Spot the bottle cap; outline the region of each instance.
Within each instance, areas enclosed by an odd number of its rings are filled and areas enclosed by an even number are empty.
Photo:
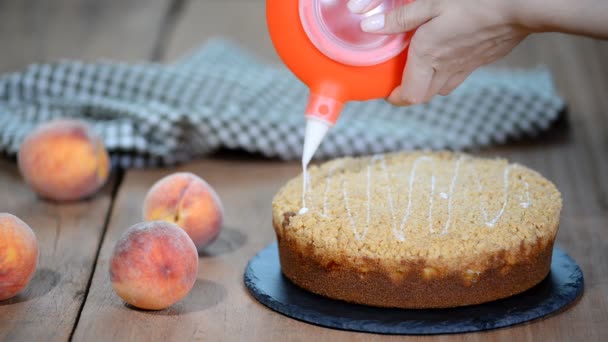
[[[367,33],[362,30],[360,24],[362,20],[375,14],[387,12],[409,1],[402,0],[381,0],[377,7],[364,14],[357,14],[351,13],[347,6],[347,0],[307,0],[299,2],[299,12],[301,23],[308,37],[315,47],[328,57],[340,63],[353,66],[368,66],[382,63],[400,54],[409,45],[405,34],[391,35],[384,35]]]

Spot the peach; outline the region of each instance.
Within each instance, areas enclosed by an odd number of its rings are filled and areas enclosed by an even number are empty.
[[[32,230],[28,225],[18,218],[10,214],[0,213],[0,300],[8,299],[16,295],[26,287],[35,272],[37,266],[39,253],[37,238]]]
[[[92,195],[101,188],[108,179],[110,166],[108,154],[100,138],[96,136],[84,122],[73,120],[56,120],[42,125],[29,134],[20,147],[18,155],[19,168],[24,179],[40,197],[58,201],[69,201],[82,199]]]
[[[126,302],[138,308],[150,310],[162,310],[176,303],[188,294],[196,281],[198,268],[198,255],[194,244],[185,232],[176,225],[162,221],[140,223],[130,227],[117,243],[110,260],[110,278],[115,292]]]
[[[152,186],[145,199],[143,212],[144,220],[149,221],[161,220],[176,224],[186,231],[193,241],[199,251],[216,239],[220,231],[223,219],[223,211],[221,202],[215,191],[202,179],[191,173],[175,173],[161,179]]]

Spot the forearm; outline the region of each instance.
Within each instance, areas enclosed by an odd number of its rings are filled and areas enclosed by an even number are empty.
[[[597,38],[608,39],[608,0],[499,0],[510,2],[510,6],[514,20],[518,24],[533,32],[560,32],[579,35],[593,36]]]

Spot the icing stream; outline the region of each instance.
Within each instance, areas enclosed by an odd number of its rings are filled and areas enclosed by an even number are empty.
[[[370,159],[366,169],[365,186],[366,194],[364,227],[358,227],[353,215],[348,189],[349,184],[346,176],[342,176],[341,190],[347,217],[355,237],[359,241],[363,240],[368,232],[371,220],[371,213],[372,177],[374,166],[379,163],[381,172],[387,185],[386,192],[386,198],[391,217],[391,229],[395,238],[400,241],[405,241],[405,229],[412,212],[413,190],[416,184],[419,166],[423,163],[429,163],[431,167],[428,218],[429,232],[433,234],[438,232],[433,225],[433,213],[436,205],[435,196],[447,201],[447,216],[440,234],[448,234],[452,221],[453,204],[455,193],[462,167],[462,162],[466,160],[467,156],[462,156],[456,161],[453,174],[448,189],[441,190],[437,188],[437,178],[435,172],[435,160],[428,156],[422,156],[415,159],[409,172],[408,181],[407,204],[398,226],[397,221],[393,190],[390,186],[391,175],[388,169],[383,155],[376,155]],[[479,204],[479,208],[483,217],[484,224],[489,228],[493,228],[504,214],[510,199],[509,188],[509,179],[511,172],[517,165],[513,164],[505,167],[502,175],[503,181],[503,190],[502,205],[495,215],[490,219],[486,206],[482,200]],[[312,191],[310,183],[310,175],[305,164],[303,166],[302,203],[302,208],[298,213],[303,214],[308,213],[307,196],[312,206]],[[328,217],[328,197],[335,172],[339,165],[335,164],[329,170],[325,179],[325,187],[323,197],[323,207],[322,216]],[[519,195],[519,203],[521,207],[528,208],[531,204],[528,183],[524,181],[525,193]],[[475,179],[479,192],[483,192],[484,188],[474,165],[470,165],[469,169]]]
[[[302,207],[298,212],[300,215],[305,214],[309,211],[306,204],[306,196],[309,191],[309,182],[310,174],[308,173],[308,169],[307,164],[303,164],[302,167],[303,170],[302,175]]]

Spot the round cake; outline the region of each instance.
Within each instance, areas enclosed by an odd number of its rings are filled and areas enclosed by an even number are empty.
[[[334,160],[309,169],[307,187],[303,194],[302,175],[289,181],[273,199],[273,223],[278,239],[280,260],[283,274],[301,288],[327,297],[365,305],[402,308],[443,308],[477,304],[511,296],[529,289],[544,279],[550,270],[553,244],[558,228],[562,204],[560,193],[552,183],[533,170],[504,160],[475,158],[468,155],[443,152],[414,152]]]

